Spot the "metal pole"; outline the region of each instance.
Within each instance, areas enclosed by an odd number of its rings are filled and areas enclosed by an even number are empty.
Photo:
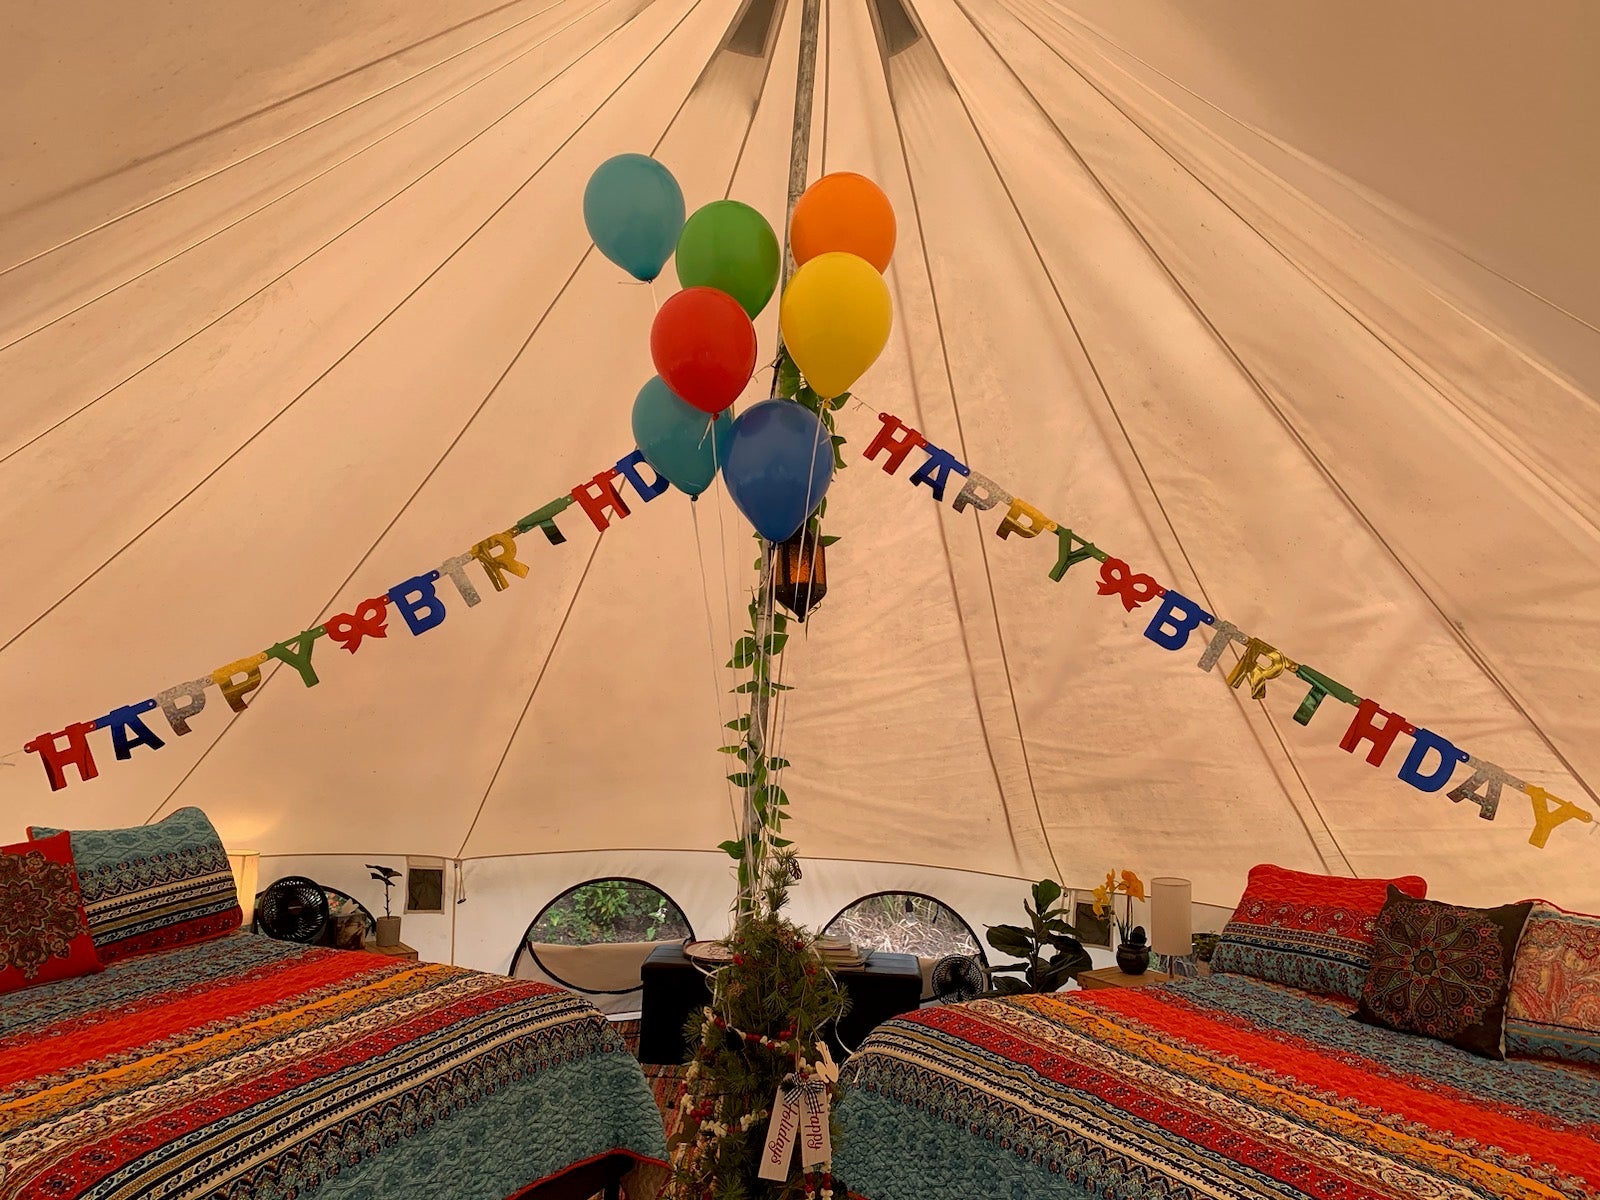
[[[779,298],[795,267],[789,236],[790,223],[796,203],[806,189],[819,31],[821,0],[803,0],[791,148],[788,194],[783,230],[784,251],[779,287]],[[740,894],[739,912],[753,912],[755,896],[761,891],[760,864],[755,856],[758,838],[755,806],[756,790],[753,782],[745,788],[741,836],[745,847],[746,883]],[[764,541],[753,628],[758,648],[764,648],[771,633],[773,545]],[[766,725],[770,709],[768,698],[759,687],[751,692],[749,734],[753,750],[763,759],[767,754]],[[771,395],[778,395],[778,381],[775,369]],[[782,336],[779,330],[778,343],[781,358]]]

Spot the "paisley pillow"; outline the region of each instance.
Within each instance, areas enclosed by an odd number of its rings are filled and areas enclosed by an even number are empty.
[[[1525,1055],[1600,1066],[1600,916],[1568,912],[1544,901],[1535,901],[1516,955],[1506,1017],[1505,1044],[1507,1055]]]
[[[1426,1036],[1488,1058],[1503,1059],[1506,1007],[1517,948],[1532,906],[1531,901],[1485,909],[1471,908],[1410,897],[1392,887],[1375,927],[1372,963],[1354,1017],[1362,1022]]]
[[[1338,994],[1354,1000],[1360,995],[1371,959],[1374,925],[1391,884],[1417,897],[1426,896],[1426,881],[1414,875],[1388,879],[1366,879],[1310,874],[1263,863],[1251,869],[1245,894],[1221,935],[1211,963],[1212,971],[1243,974],[1321,994]]]
[[[55,837],[0,847],[0,994],[100,971],[101,966],[86,920],[69,838],[63,833]]]
[[[216,831],[200,808],[187,807],[152,825],[120,829],[70,831],[70,836],[90,932],[102,963],[132,955],[191,943],[238,929],[243,919],[230,862]],[[60,831],[35,827],[29,834],[37,839]]]

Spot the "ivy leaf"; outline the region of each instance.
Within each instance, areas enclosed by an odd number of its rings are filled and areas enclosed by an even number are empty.
[[[780,612],[775,612],[773,619],[773,628],[775,632],[781,633],[785,631],[789,620],[787,616]]]
[[[755,782],[756,778],[755,773],[746,771],[748,772],[738,772],[727,776],[727,779],[736,786],[741,788],[749,786]]]
[[[791,840],[779,837],[773,837],[771,840],[771,845],[776,848],[784,848],[793,844]]]
[[[786,633],[775,633],[768,636],[765,640],[765,652],[769,655],[781,654],[789,637]]]
[[[851,393],[845,392],[827,402],[830,409],[834,411],[840,410],[848,403],[851,398]]]
[[[742,861],[745,853],[745,845],[743,841],[730,839],[719,843],[719,847],[731,857],[737,861]]]
[[[726,754],[735,754],[743,756],[747,748],[742,744],[736,745],[726,745],[719,747],[719,752]]]
[[[769,685],[774,691],[783,692],[794,690],[792,686],[788,685],[774,683]]]
[[[756,643],[754,637],[741,637],[735,646],[733,657],[728,666],[738,669],[746,669],[755,661],[757,653]]]
[[[791,765],[788,759],[776,757],[771,757],[767,759],[768,770],[779,770],[787,768]]]
[[[738,684],[732,691],[736,694],[749,694],[754,692],[762,686],[757,680],[751,680]]]
[[[750,718],[747,714],[732,721],[726,723],[724,727],[731,730],[745,732],[749,730]]]
[[[840,535],[823,535],[820,540],[820,546],[826,547],[838,542],[840,539]]]
[[[778,391],[779,395],[790,398],[795,397],[801,388],[801,377],[798,367],[786,352],[780,362],[778,373]]]

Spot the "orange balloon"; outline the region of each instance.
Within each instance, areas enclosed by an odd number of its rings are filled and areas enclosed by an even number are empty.
[[[790,227],[790,242],[796,265],[802,265],[823,253],[842,252],[855,255],[872,264],[880,273],[887,269],[896,242],[896,222],[893,209],[885,193],[870,180],[856,173],[842,172],[825,175],[807,189],[796,204]]]

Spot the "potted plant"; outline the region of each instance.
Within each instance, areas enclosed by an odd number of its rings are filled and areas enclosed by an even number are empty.
[[[999,976],[1009,973],[1020,974],[1023,978],[999,977],[993,979],[994,992],[998,994],[1017,994],[1031,992],[1054,992],[1093,964],[1092,960],[1076,936],[1076,928],[1065,919],[1066,906],[1054,907],[1064,892],[1052,879],[1034,883],[1031,892],[1032,903],[1023,902],[1030,921],[1030,928],[1007,925],[989,926],[985,938],[994,949],[1024,960],[995,967],[992,974]]]
[[[1150,953],[1146,932],[1143,927],[1132,925],[1131,905],[1134,898],[1143,901],[1146,897],[1144,885],[1134,871],[1124,870],[1119,873],[1108,870],[1105,883],[1094,889],[1094,913],[1102,917],[1109,910],[1119,934],[1119,943],[1116,953],[1117,966],[1127,975],[1141,975],[1148,969]],[[1115,899],[1119,894],[1127,897],[1124,913],[1118,917],[1115,907]]]
[[[376,919],[376,944],[387,949],[398,945],[400,939],[401,917],[391,915],[390,892],[401,873],[390,867],[371,864],[366,864],[372,879],[382,883],[385,888],[384,904],[385,916]]]

